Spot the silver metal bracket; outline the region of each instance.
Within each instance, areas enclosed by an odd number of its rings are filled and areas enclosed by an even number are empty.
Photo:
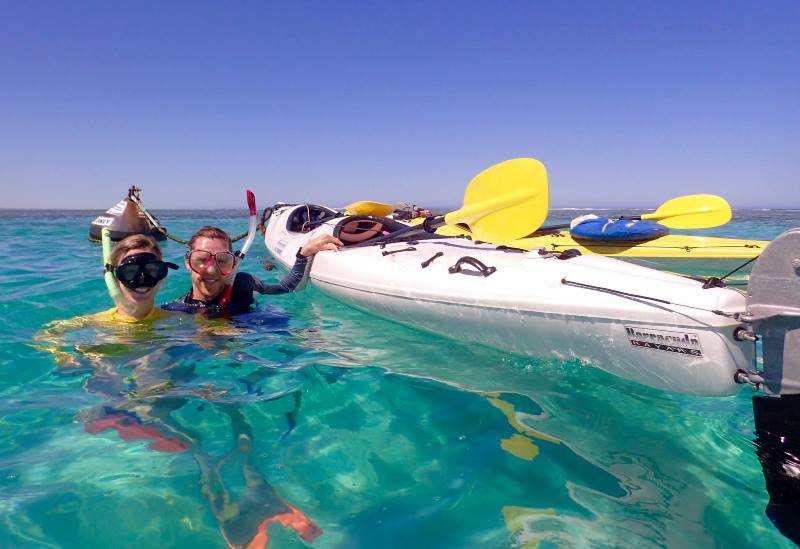
[[[754,265],[747,288],[747,312],[740,317],[748,326],[748,330],[741,333],[742,337],[756,336],[760,339],[763,356],[763,390],[770,395],[800,394],[800,229],[792,229],[777,237],[762,253]]]
[[[734,374],[735,381],[740,384],[747,384],[755,391],[761,390],[764,380],[760,373],[755,371],[748,372],[740,369]]]

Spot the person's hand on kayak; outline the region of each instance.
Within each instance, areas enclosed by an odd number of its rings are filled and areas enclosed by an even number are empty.
[[[302,247],[299,254],[305,257],[309,257],[320,251],[326,250],[331,251],[337,251],[343,247],[343,243],[337,238],[330,235],[325,234],[317,237],[311,240]]]

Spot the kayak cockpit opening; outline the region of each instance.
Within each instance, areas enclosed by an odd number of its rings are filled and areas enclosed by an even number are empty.
[[[342,216],[343,214],[332,209],[323,206],[312,204],[304,204],[294,209],[288,219],[286,228],[290,232],[297,232],[304,233],[309,232],[321,224],[325,222]]]
[[[346,247],[377,244],[392,235],[409,229],[409,225],[393,219],[381,216],[364,214],[350,215],[324,206],[313,204],[299,204],[295,205],[280,203],[269,209],[267,220],[273,212],[284,208],[291,208],[287,215],[285,225],[287,232],[292,233],[309,233],[324,224],[328,224],[333,227],[332,236],[340,239]],[[430,234],[424,238],[436,238],[440,235]]]

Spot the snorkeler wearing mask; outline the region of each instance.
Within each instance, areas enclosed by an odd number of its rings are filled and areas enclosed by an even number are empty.
[[[184,264],[191,273],[192,288],[183,296],[161,307],[166,310],[193,313],[198,312],[213,313],[239,313],[249,310],[254,302],[253,293],[268,294],[279,294],[293,292],[301,282],[305,273],[309,257],[323,250],[336,251],[342,247],[341,241],[329,235],[323,235],[310,241],[298,250],[293,268],[278,284],[266,284],[251,274],[237,271],[241,257],[233,252],[231,238],[224,230],[215,227],[204,226],[193,235],[189,242]]]
[[[110,319],[131,321],[167,317],[168,313],[154,307],[155,298],[161,281],[165,279],[170,269],[177,270],[179,265],[163,261],[160,248],[152,237],[141,235],[134,235],[121,240],[114,249],[105,267],[106,271],[114,274],[122,299],[116,299],[116,307],[101,314],[110,315]]]
[[[178,265],[163,261],[161,249],[156,241],[151,237],[143,235],[132,235],[118,242],[112,251],[104,256],[104,272],[109,293],[116,305],[107,310],[92,314],[54,322],[34,339],[46,342],[50,336],[91,324],[112,323],[116,322],[129,323],[154,320],[170,316],[171,314],[153,306],[161,284],[170,270],[178,269]],[[59,363],[63,363],[64,356],[60,356]]]
[[[152,237],[141,235],[132,235],[120,241],[113,250],[107,249],[104,255],[104,272],[109,293],[116,305],[108,310],[88,315],[83,315],[67,320],[53,321],[33,337],[36,342],[35,348],[52,353],[60,367],[78,366],[73,353],[64,351],[67,347],[62,339],[65,333],[91,325],[149,322],[167,317],[171,314],[154,306],[154,301],[162,281],[166,278],[169,270],[179,268],[176,264],[163,261],[160,247]]]

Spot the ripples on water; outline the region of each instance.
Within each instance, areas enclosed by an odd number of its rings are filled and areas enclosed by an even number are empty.
[[[44,323],[110,307],[100,274],[100,248],[85,239],[92,213],[0,212],[0,255],[6,259],[0,289],[0,547],[225,547],[220,522],[234,539],[288,502],[322,529],[314,547],[447,547],[572,546],[610,547],[791,546],[762,514],[768,497],[752,446],[753,430],[749,393],[727,398],[701,398],[661,393],[571,362],[534,361],[425,334],[351,310],[313,290],[261,301],[261,309],[232,323],[188,317],[168,320],[151,330],[81,330],[69,335],[61,349],[75,352],[78,367],[59,373],[52,355],[29,345]],[[739,212],[733,224],[704,234],[769,239],[798,222],[798,212]],[[170,230],[184,236],[208,220],[239,234],[247,221],[241,212],[158,212]],[[291,527],[270,525],[271,548],[305,544]],[[159,294],[163,301],[183,294],[188,286],[188,274],[182,269]],[[267,253],[257,242],[245,266],[266,279],[278,277],[259,268]],[[145,420],[126,435],[112,426],[126,413]],[[183,247],[168,242],[165,256],[177,263]],[[141,389],[167,379],[173,382],[152,395]],[[160,442],[146,436],[155,425],[164,436]],[[559,222],[578,214],[570,210],[550,221]]]

